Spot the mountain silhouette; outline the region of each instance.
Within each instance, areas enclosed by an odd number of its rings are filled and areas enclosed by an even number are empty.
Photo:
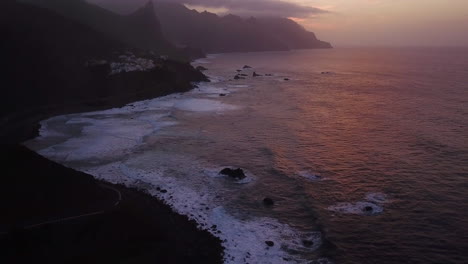
[[[195,10],[191,10],[181,4],[168,2],[155,2],[154,6],[162,27],[161,27],[164,34],[168,39],[181,46],[188,46],[200,49],[208,53],[235,52],[264,51],[280,51],[294,49],[327,48],[331,48],[330,44],[326,42],[318,40],[314,33],[308,31],[298,24],[290,19],[277,17],[265,18],[249,18],[245,19],[239,16],[230,14],[225,16],[219,16],[215,14],[207,12],[199,12]]]
[[[153,51],[160,55],[169,56],[176,59],[187,60],[191,55],[187,51],[178,49],[163,37],[160,23],[154,11],[153,3],[150,1],[145,5],[131,14],[127,15],[120,15],[98,6],[87,2],[83,0],[20,0],[22,2],[46,8],[55,12],[67,18],[71,19],[88,26],[99,32],[106,34],[132,47]]]

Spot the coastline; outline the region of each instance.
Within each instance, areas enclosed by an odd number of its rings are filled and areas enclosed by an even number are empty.
[[[51,263],[61,263],[68,262],[77,263],[103,261],[118,261],[122,263],[136,262],[141,263],[222,263],[222,248],[219,240],[207,232],[199,230],[194,222],[183,216],[173,212],[169,207],[157,199],[138,190],[99,181],[87,174],[70,169],[46,159],[22,146],[16,145],[3,145],[0,156],[5,163],[6,172],[1,193],[4,203],[1,209],[5,216],[1,221],[1,232],[8,231],[0,235],[1,255],[2,263],[26,263],[32,261]],[[36,223],[90,213],[102,210],[104,213],[23,229],[22,226],[30,226]],[[101,187],[101,185],[118,190],[123,198],[115,207],[118,198],[115,192]]]
[[[196,223],[185,216],[176,213],[167,205],[157,198],[139,190],[96,180],[90,175],[65,167],[45,158],[21,145],[21,142],[37,137],[40,121],[56,115],[100,110],[120,107],[131,102],[187,91],[197,87],[190,82],[205,79],[184,65],[180,64],[171,69],[175,74],[165,79],[158,75],[151,77],[152,72],[130,73],[119,74],[125,83],[119,92],[104,99],[100,98],[94,101],[57,104],[53,106],[45,105],[26,111],[11,113],[14,118],[4,118],[2,123],[0,156],[6,169],[1,189],[3,204],[1,209],[5,216],[0,221],[0,239],[2,263],[22,263],[41,260],[49,263],[110,261],[148,263],[223,263],[223,250],[220,240],[208,232],[198,229]],[[162,79],[156,89],[148,89],[155,79]],[[109,189],[118,190],[123,199],[116,205],[116,192]],[[132,83],[139,80],[138,85],[145,89],[129,89]]]

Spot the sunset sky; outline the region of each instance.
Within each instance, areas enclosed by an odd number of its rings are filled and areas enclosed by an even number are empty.
[[[248,16],[273,15],[287,16],[291,18],[317,34],[319,38],[331,42],[336,46],[357,45],[404,45],[455,46],[468,46],[468,0],[281,0],[168,0],[181,2],[200,11],[207,10],[221,14],[230,13]],[[147,2],[147,0],[88,0],[109,7],[109,2],[115,10],[123,11],[130,6]]]
[[[314,31],[322,38],[331,41],[337,45],[344,44],[375,45],[468,45],[468,0],[463,0],[294,0],[303,5],[312,5],[331,12],[304,18],[300,21],[305,27]]]

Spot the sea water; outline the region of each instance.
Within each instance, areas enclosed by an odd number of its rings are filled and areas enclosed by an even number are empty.
[[[338,48],[327,50],[305,50],[286,52],[215,54],[193,64],[206,66],[211,82],[197,84],[198,88],[186,93],[132,103],[122,108],[56,117],[43,121],[39,137],[25,144],[44,156],[107,181],[143,189],[165,201],[176,211],[197,221],[200,228],[207,230],[224,241],[226,263],[467,263],[468,256],[468,48]],[[242,168],[248,176],[240,181],[218,174],[225,167]],[[274,201],[274,206],[265,206],[262,201],[267,197]],[[235,74],[246,74],[245,79],[234,79]],[[253,77],[253,72],[263,76]]]

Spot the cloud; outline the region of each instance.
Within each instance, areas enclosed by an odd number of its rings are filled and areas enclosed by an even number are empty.
[[[240,15],[267,16],[273,16],[292,17],[303,18],[328,12],[326,10],[314,7],[302,5],[284,0],[152,0],[155,2],[159,1],[164,2],[174,2],[209,8],[220,8],[227,9],[229,13]],[[150,0],[86,0],[89,2],[94,3],[118,12],[123,13],[135,10],[139,6],[141,6]]]
[[[195,5],[212,8],[227,8],[231,13],[241,15],[253,15],[293,17],[303,18],[319,14],[327,13],[328,11],[314,7],[301,5],[287,1],[277,0],[172,0],[172,2],[180,2],[186,4]]]

